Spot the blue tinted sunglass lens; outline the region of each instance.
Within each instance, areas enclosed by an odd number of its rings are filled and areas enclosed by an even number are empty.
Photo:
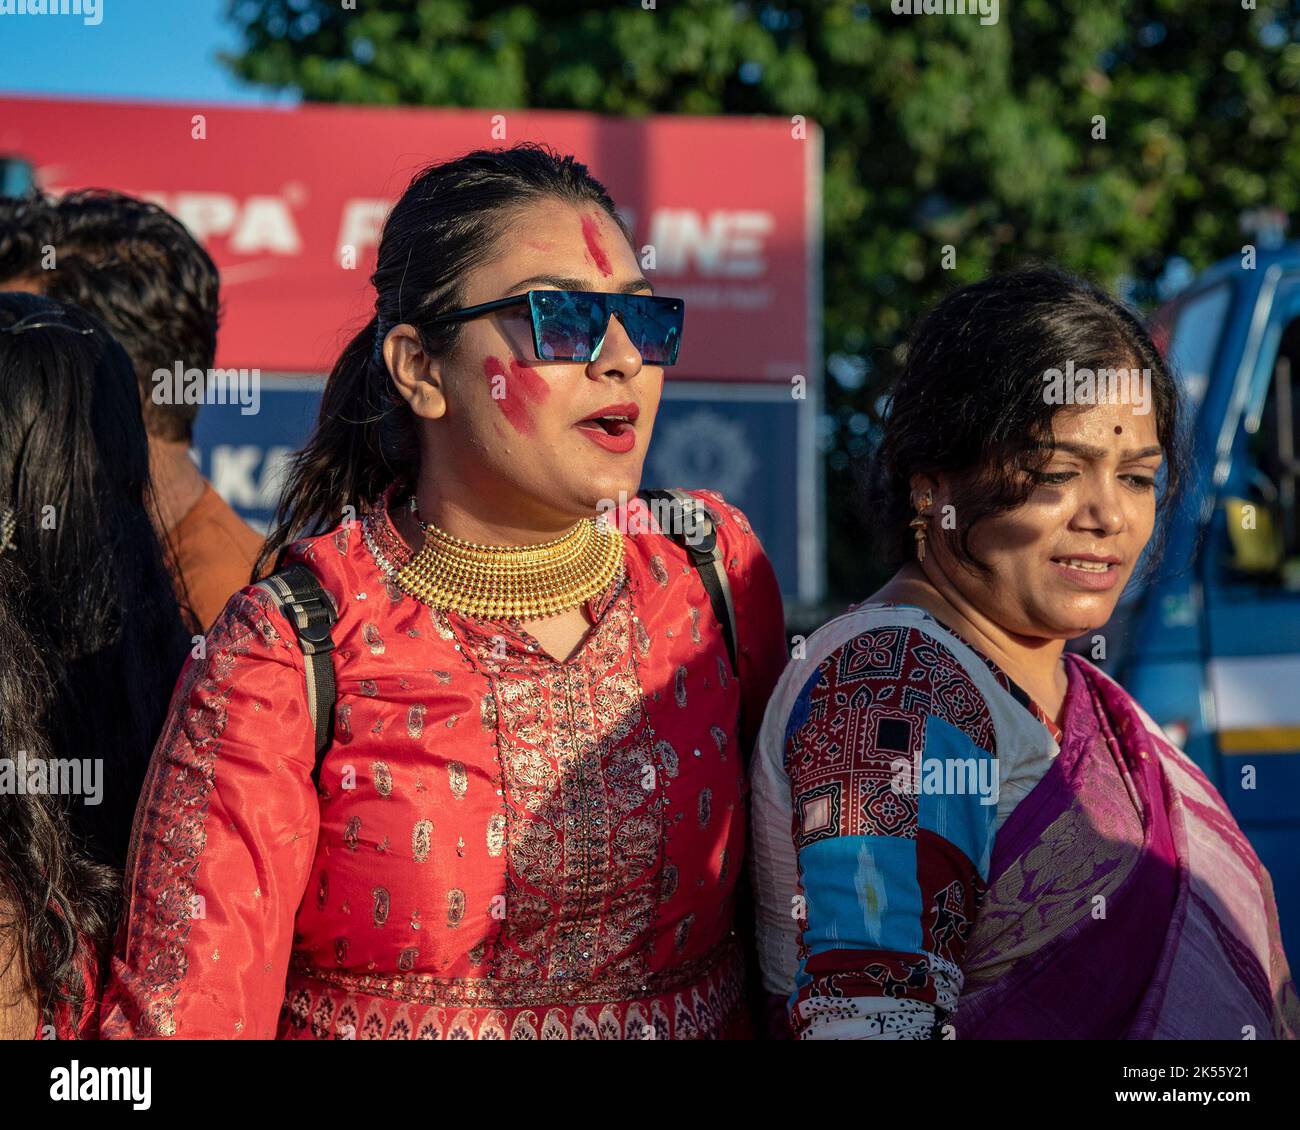
[[[600,315],[604,306],[586,292],[562,291],[534,291],[529,294],[537,352],[540,360],[590,360],[603,332]]]
[[[670,365],[676,362],[680,341],[685,306],[681,300],[654,296],[634,296],[616,296],[614,304],[620,311],[624,327],[631,341],[646,362],[661,365]]]
[[[532,291],[529,295],[537,353],[540,360],[589,361],[599,353],[612,314],[618,316],[629,338],[647,363],[665,365],[676,363],[685,305],[681,300],[651,296],[609,294],[601,292],[554,291]]]

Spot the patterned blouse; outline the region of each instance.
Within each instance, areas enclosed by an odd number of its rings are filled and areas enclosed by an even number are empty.
[[[737,679],[701,579],[680,547],[659,531],[625,533],[625,571],[588,606],[594,625],[572,658],[555,661],[517,621],[484,622],[430,608],[400,591],[391,578],[412,554],[381,505],[356,523],[294,545],[287,560],[310,564],[338,608],[336,727],[317,790],[302,657],[291,626],[259,587],[237,593],[184,672],[139,805],[128,872],[129,912],[123,923],[101,1015],[102,1036],[475,1039],[694,1038],[743,1034],[742,962],[732,927],[734,892],[746,840],[746,761],[768,697],[786,657],[781,601],[771,566],[743,514],[712,492],[700,493],[715,516],[739,626]]]
[[[861,604],[818,630],[806,643],[806,656],[789,664],[775,691],[762,729],[753,771],[753,852],[760,960],[766,990],[789,997],[792,1028],[799,1038],[932,1038],[961,993],[964,948],[986,889],[994,833],[1044,774],[1060,747],[1060,729],[1002,671],[915,605]]]

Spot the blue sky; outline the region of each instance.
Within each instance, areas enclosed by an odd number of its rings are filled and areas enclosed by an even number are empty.
[[[238,36],[223,18],[229,0],[99,0],[100,24],[88,27],[78,15],[0,14],[0,93],[229,102],[266,102],[277,100],[266,92],[241,86],[216,59],[217,51],[238,49]]]

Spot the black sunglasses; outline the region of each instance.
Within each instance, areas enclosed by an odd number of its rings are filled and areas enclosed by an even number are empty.
[[[544,361],[591,361],[599,355],[611,316],[617,316],[633,345],[647,363],[668,367],[676,363],[684,319],[684,300],[650,295],[561,290],[530,290],[525,293],[442,314],[429,320],[429,325],[468,320],[498,310],[526,303],[529,307],[536,357]]]

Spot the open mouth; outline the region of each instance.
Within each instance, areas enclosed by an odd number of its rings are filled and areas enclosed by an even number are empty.
[[[587,417],[577,422],[577,426],[593,433],[602,433],[610,437],[633,437],[635,424],[640,413],[638,405],[632,401],[607,404],[594,411]]]
[[[1052,558],[1051,563],[1063,580],[1078,589],[1094,591],[1105,591],[1113,589],[1121,580],[1120,568],[1122,563],[1119,558],[1099,555],[1061,556]]]
[[[591,418],[580,421],[577,426],[585,429],[601,431],[608,435],[619,436],[633,429],[632,421],[626,416],[611,415]]]
[[[1117,563],[1076,558],[1052,558],[1053,561],[1064,566],[1092,573],[1104,573],[1117,567]]]

